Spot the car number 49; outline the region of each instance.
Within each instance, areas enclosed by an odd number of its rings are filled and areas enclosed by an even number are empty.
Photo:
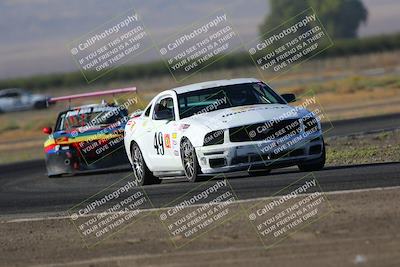
[[[154,147],[157,153],[157,155],[164,155],[164,145],[163,136],[162,132],[156,132],[154,136]]]

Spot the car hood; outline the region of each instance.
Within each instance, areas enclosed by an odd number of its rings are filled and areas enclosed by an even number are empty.
[[[205,126],[212,130],[218,130],[247,125],[280,119],[297,119],[309,113],[310,112],[303,108],[292,107],[284,104],[263,104],[261,105],[256,105],[236,107],[219,110],[200,114],[184,119],[188,124],[200,124]]]
[[[68,138],[68,143],[81,142],[91,140],[91,141],[104,139],[113,138],[122,134],[125,124],[123,124],[117,127],[92,127],[83,129],[79,131],[80,130],[57,131],[53,133],[53,138],[57,140],[57,139],[62,138]]]

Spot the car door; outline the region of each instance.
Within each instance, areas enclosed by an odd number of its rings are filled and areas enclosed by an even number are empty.
[[[30,103],[27,103],[25,95],[23,91],[19,90],[15,90],[15,91],[9,93],[8,97],[9,96],[13,106],[14,110],[23,110],[31,108]]]
[[[176,134],[177,122],[176,118],[178,118],[176,100],[173,95],[162,95],[154,103],[153,111],[151,119],[151,126],[148,131],[148,136],[144,139],[148,140],[152,140],[152,142],[147,142],[147,147],[146,151],[148,151],[153,171],[174,171],[179,170],[179,164],[177,164],[177,158],[179,158],[178,148],[175,143]]]
[[[131,125],[131,131],[129,134],[133,135],[135,142],[137,142],[143,153],[147,163],[150,168],[152,163],[150,160],[149,156],[151,152],[152,146],[148,144],[152,144],[152,133],[153,123],[151,117],[153,104],[151,103],[145,110],[143,115],[138,119],[135,120]],[[127,139],[130,139],[129,135]]]
[[[0,112],[4,112],[13,111],[13,101],[8,95],[8,93],[1,93],[0,96]]]

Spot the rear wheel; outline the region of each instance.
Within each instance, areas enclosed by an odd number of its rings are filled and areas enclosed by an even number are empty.
[[[157,184],[161,183],[161,179],[153,175],[153,174],[148,168],[145,162],[141,151],[139,147],[135,142],[131,147],[132,167],[134,175],[135,178],[139,186],[140,185],[144,185]]]
[[[322,154],[320,158],[314,160],[303,162],[305,163],[298,164],[298,168],[302,171],[315,171],[323,169],[325,164],[326,159],[326,155],[325,146],[323,142],[322,147]]]
[[[34,103],[34,108],[37,109],[43,109],[47,107],[47,102],[45,101],[38,101]]]
[[[189,140],[185,138],[182,142],[181,145],[181,157],[184,170],[186,176],[189,182],[196,182],[200,180],[199,176],[198,175],[200,172],[200,166],[199,166],[195,150],[193,146]]]

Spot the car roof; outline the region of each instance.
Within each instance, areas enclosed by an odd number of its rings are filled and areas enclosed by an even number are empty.
[[[0,92],[1,93],[18,92],[24,92],[27,90],[20,88],[8,88],[4,89],[1,89]]]
[[[197,83],[184,86],[171,89],[172,90],[176,92],[177,94],[181,94],[189,92],[196,91],[209,88],[239,84],[261,82],[260,80],[253,78],[239,78],[237,79],[219,80]]]

